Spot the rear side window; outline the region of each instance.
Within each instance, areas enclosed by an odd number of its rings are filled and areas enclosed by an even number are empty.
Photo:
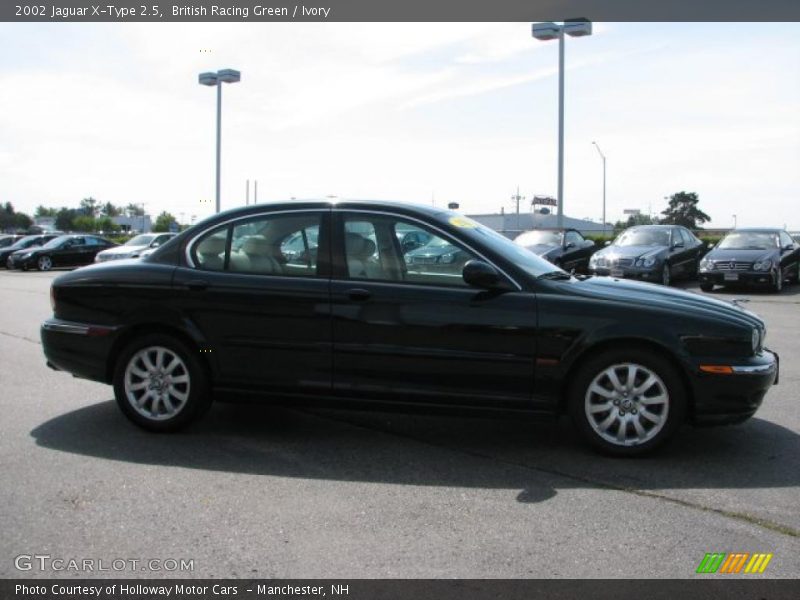
[[[236,222],[214,230],[200,239],[193,248],[192,255],[197,268],[206,270],[263,275],[318,277],[318,261],[320,237],[321,212],[300,212],[261,216]]]

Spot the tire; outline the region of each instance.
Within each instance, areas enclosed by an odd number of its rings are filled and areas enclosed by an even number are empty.
[[[783,272],[780,266],[778,266],[775,271],[775,281],[772,285],[772,291],[776,293],[780,293],[783,288]]]
[[[714,283],[701,283],[700,285],[700,289],[704,292],[709,292],[713,291],[714,287]]]
[[[48,271],[52,269],[52,258],[46,255],[42,256],[38,257],[36,264],[39,271]]]
[[[671,276],[670,269],[669,265],[665,263],[662,269],[661,282],[663,286],[669,287],[671,284]]]
[[[601,452],[612,456],[627,457],[639,456],[650,452],[671,438],[685,420],[687,405],[687,394],[682,380],[676,368],[665,358],[647,348],[629,348],[607,351],[589,360],[580,367],[568,391],[568,407],[573,422],[585,441]],[[633,372],[633,385],[629,387],[627,377]],[[612,371],[616,378],[617,386],[610,375]]]
[[[208,375],[197,353],[181,341],[167,334],[148,334],[134,340],[120,354],[116,364],[113,379],[115,398],[122,412],[135,424],[147,430],[157,432],[177,431],[204,414],[211,404]]]

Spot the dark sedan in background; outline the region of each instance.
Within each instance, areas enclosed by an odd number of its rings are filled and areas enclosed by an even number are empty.
[[[10,234],[4,234],[0,236],[0,249],[6,248],[12,245],[24,237],[24,235]]]
[[[779,293],[787,280],[800,284],[800,245],[784,230],[773,228],[748,228],[734,230],[726,235],[701,261],[699,275],[702,290],[711,291],[715,285],[752,285],[768,287]]]
[[[596,253],[591,257],[589,265],[591,273],[598,275],[609,275],[613,277],[637,279],[660,283],[669,287],[673,279],[693,277],[697,275],[699,262],[706,250],[706,245],[684,227],[671,225],[645,225],[632,227],[621,233],[612,243]]]
[[[593,241],[585,239],[581,233],[574,229],[556,230],[536,230],[524,232],[515,238],[514,242],[545,259],[568,272],[574,271],[584,273],[588,273],[590,257],[595,253],[596,246]]]
[[[189,229],[141,260],[100,263],[55,278],[51,291],[54,315],[42,325],[43,350],[49,366],[112,385],[120,409],[135,424],[153,431],[176,430],[202,415],[213,399],[258,398],[266,402],[310,403],[375,410],[398,407],[408,410],[465,410],[473,413],[552,416],[567,412],[586,440],[612,455],[633,455],[648,452],[672,436],[684,421],[713,424],[742,422],[754,414],[777,377],[778,358],[763,346],[766,325],[757,316],[732,304],[692,293],[603,277],[580,280],[473,220],[439,209],[402,203],[336,200],[262,204],[221,213]],[[304,264],[290,264],[280,250],[283,242],[310,228],[318,231],[318,252]],[[426,234],[428,242],[421,248],[405,252],[397,233],[414,229]],[[419,262],[408,256],[440,257],[453,254],[451,261]],[[427,246],[444,249],[430,254],[417,253]]]
[[[38,234],[23,237],[7,247],[0,249],[0,266],[8,268],[12,268],[10,261],[10,257],[15,253],[19,251],[29,250],[47,243],[59,236],[55,234]]]
[[[71,267],[87,265],[93,262],[97,253],[117,245],[104,238],[92,235],[62,235],[52,239],[40,247],[34,247],[14,252],[8,259],[8,267],[12,269],[20,269],[24,270],[35,268],[41,271],[47,271],[55,267]]]

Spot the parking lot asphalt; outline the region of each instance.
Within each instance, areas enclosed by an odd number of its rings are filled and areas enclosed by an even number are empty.
[[[0,514],[0,577],[117,576],[409,578],[414,577],[648,577],[691,578],[706,552],[767,552],[775,554],[764,574],[749,577],[797,577],[800,564],[800,285],[787,286],[782,293],[716,292],[714,297],[749,299],[748,308],[765,318],[768,328],[767,344],[781,355],[781,382],[770,391],[757,417],[739,426],[705,429],[685,427],[666,449],[646,459],[623,460],[601,457],[582,446],[567,421],[552,423],[226,405],[215,405],[203,421],[176,435],[155,435],[134,428],[116,409],[111,388],[46,369],[39,339],[39,323],[50,315],[48,288],[56,273],[0,271]],[[16,570],[14,559],[20,555],[46,555],[60,559],[194,560],[191,572],[137,570],[95,572]]]

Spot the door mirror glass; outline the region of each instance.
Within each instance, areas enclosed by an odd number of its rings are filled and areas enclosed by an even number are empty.
[[[483,261],[474,259],[467,262],[464,266],[462,273],[464,281],[470,286],[482,289],[494,289],[504,287],[504,282],[497,270],[491,265]]]
[[[565,246],[565,249],[570,249],[575,247],[575,243],[573,242],[567,242]]]

